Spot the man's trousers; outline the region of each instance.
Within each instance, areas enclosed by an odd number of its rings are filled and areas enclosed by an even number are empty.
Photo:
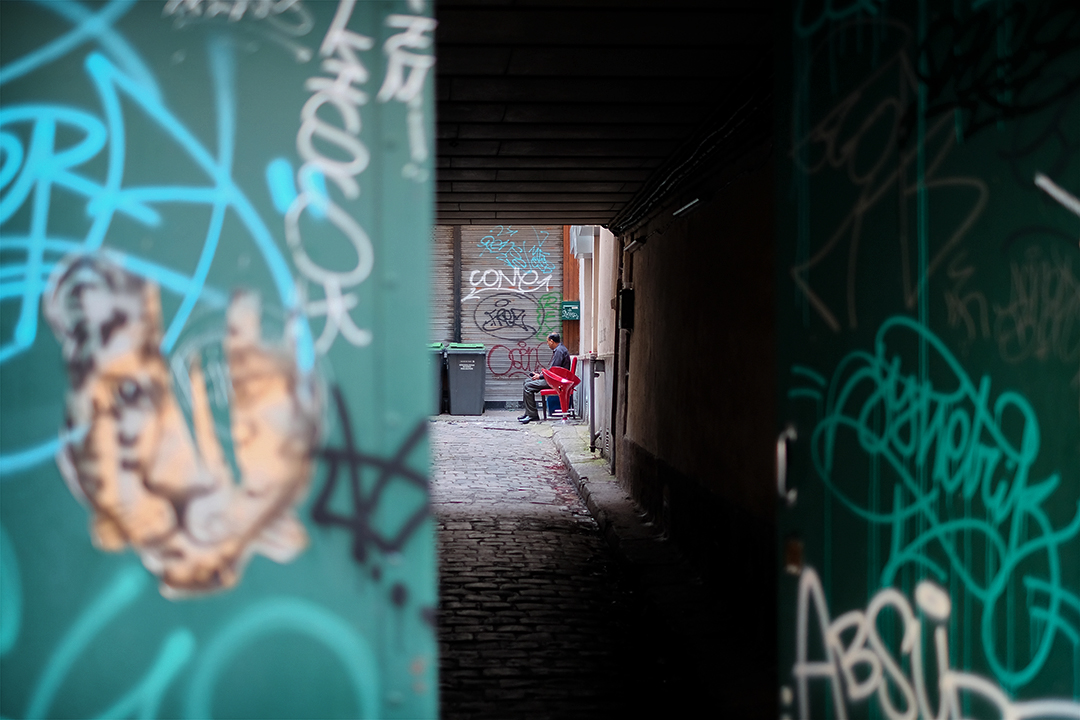
[[[539,419],[535,397],[535,393],[550,387],[546,379],[542,377],[539,379],[527,379],[523,385],[523,399],[527,414],[531,419],[535,420]]]

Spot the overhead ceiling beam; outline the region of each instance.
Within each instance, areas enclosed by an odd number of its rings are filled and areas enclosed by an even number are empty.
[[[751,0],[443,0],[436,4],[436,98],[436,206],[438,222],[493,224],[501,221],[590,224],[605,224],[622,215],[644,187],[660,187],[655,174],[707,119],[714,116],[754,65],[769,53],[770,8]]]

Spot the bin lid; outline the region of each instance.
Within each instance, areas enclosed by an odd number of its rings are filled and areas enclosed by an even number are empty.
[[[485,354],[485,346],[481,344],[455,343],[450,343],[447,348],[447,354]]]
[[[441,342],[435,342],[428,345],[429,349],[439,351],[443,350],[445,344]]]

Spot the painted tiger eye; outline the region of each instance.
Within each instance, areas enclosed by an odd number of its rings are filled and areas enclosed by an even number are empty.
[[[123,401],[128,404],[134,404],[139,401],[143,393],[137,382],[130,379],[125,379],[118,385],[118,394]]]

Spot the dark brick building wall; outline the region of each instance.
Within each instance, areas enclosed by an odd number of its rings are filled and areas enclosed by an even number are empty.
[[[743,660],[732,672],[746,673],[743,691],[762,710],[775,707],[775,557],[774,400],[773,173],[771,161],[757,162],[714,181],[708,197],[684,217],[672,215],[687,199],[679,196],[631,236],[648,239],[623,257],[623,285],[633,290],[633,328],[621,334],[622,387],[617,415],[617,477],[705,574],[717,593],[716,611],[732,618],[726,652]]]

